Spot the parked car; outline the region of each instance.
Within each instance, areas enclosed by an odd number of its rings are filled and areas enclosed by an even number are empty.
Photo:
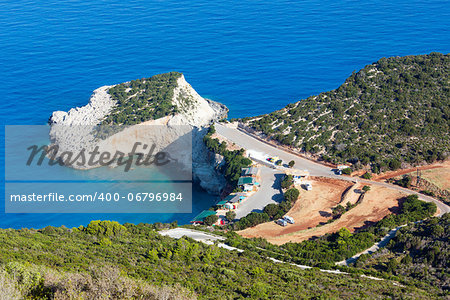
[[[287,226],[287,222],[283,219],[280,219],[276,221],[276,225],[277,224],[284,227]]]
[[[338,169],[336,169],[335,172],[336,175],[342,175],[342,170]]]
[[[293,218],[289,216],[284,216],[283,219],[287,222],[291,224],[294,224],[295,222]]]

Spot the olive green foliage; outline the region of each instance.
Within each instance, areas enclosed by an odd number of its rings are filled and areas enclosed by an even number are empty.
[[[403,161],[412,164],[424,161],[432,162],[438,159],[442,160],[450,150],[450,107],[448,102],[450,98],[449,78],[450,66],[450,54],[431,53],[426,55],[384,58],[354,73],[337,89],[319,94],[289,105],[278,111],[252,119],[248,118],[243,120],[255,129],[264,133],[283,144],[296,147],[311,153],[321,153],[323,159],[334,163],[351,162],[358,168],[364,165],[370,165],[373,172],[400,168]]]
[[[403,187],[408,188],[411,186],[412,178],[410,175],[404,175],[401,179],[393,181],[395,182],[393,183]]]
[[[285,197],[286,201],[294,202],[298,199],[299,195],[299,190],[295,188],[292,188],[288,190],[284,193],[284,199]]]
[[[293,185],[294,182],[293,177],[292,175],[285,175],[281,183],[281,187],[284,189],[288,188]]]
[[[352,171],[352,169],[350,168],[346,168],[342,170],[342,173],[347,175],[351,175]]]
[[[0,299],[119,299],[196,299],[194,293],[178,285],[176,287],[156,286],[142,280],[130,278],[124,274],[117,268],[110,266],[94,266],[83,272],[67,272],[50,268],[27,263],[10,262],[0,266]]]
[[[293,168],[294,164],[295,166],[295,161],[293,160],[291,160],[288,164],[289,167],[292,168]]]
[[[110,88],[108,92],[117,103],[110,114],[102,121],[102,125],[132,125],[174,114],[177,112],[177,108],[172,101],[174,96],[173,91],[177,84],[177,80],[183,74],[176,72],[155,75],[149,78],[140,79],[116,85]]]
[[[450,215],[448,213],[439,218],[431,218],[420,223],[414,224],[401,228],[387,246],[387,250],[381,252],[374,255],[368,255],[360,259],[356,262],[356,266],[368,270],[373,270],[407,278],[408,281],[420,287],[432,287],[437,290],[443,296],[450,297],[450,267],[449,263],[450,257],[450,246],[449,242],[450,234]]]
[[[436,211],[436,204],[425,202],[418,200],[417,195],[411,195],[401,200],[401,204],[399,213],[389,215],[373,225],[353,233],[351,233],[344,228],[335,233],[325,235],[313,240],[309,240],[298,243],[287,243],[281,246],[275,246],[268,243],[262,239],[254,239],[250,240],[234,236],[230,237],[228,243],[240,248],[244,248],[250,245],[251,249],[255,246],[267,249],[273,254],[275,258],[286,261],[291,261],[296,263],[322,267],[330,267],[336,262],[350,257],[368,248],[389,232],[389,230],[403,224],[424,219],[433,215]],[[266,210],[264,214],[269,214]]]
[[[236,213],[233,211],[230,211],[226,212],[226,219],[231,222],[232,221],[236,218]]]
[[[111,246],[102,248],[97,242],[100,236],[83,231],[60,228],[50,234],[30,229],[15,230],[9,229],[0,229],[0,264],[10,269],[4,272],[0,271],[0,296],[3,291],[14,293],[14,281],[23,281],[20,286],[28,286],[27,291],[36,290],[29,294],[30,298],[52,299],[58,291],[60,299],[71,298],[67,295],[73,292],[72,299],[177,299],[190,298],[189,293],[193,293],[202,299],[236,299],[240,298],[265,299],[340,298],[375,298],[381,294],[386,297],[401,298],[417,298],[426,295],[425,291],[410,287],[400,287],[371,279],[322,273],[315,270],[303,270],[287,264],[276,264],[252,251],[237,252],[197,242],[188,238],[174,239],[158,234],[156,230],[160,225],[141,224],[137,225],[123,224],[127,229],[127,235],[110,236]],[[35,271],[31,264],[52,270],[59,274],[50,274],[46,271]],[[148,291],[148,286],[155,287],[157,292]],[[46,274],[51,275],[48,279],[44,278]]]
[[[367,192],[371,189],[370,186],[364,185],[366,186],[363,186],[362,190],[365,192]]]
[[[370,180],[372,178],[372,174],[369,172],[367,172],[361,176],[362,178]]]
[[[205,216],[204,223],[205,225],[210,226],[217,222],[218,218],[218,216],[216,215],[210,215],[206,217]]]
[[[91,221],[88,225],[87,227],[79,226],[78,230],[87,232],[87,233],[95,235],[108,236],[115,236],[123,234],[127,231],[126,227],[122,225],[115,221],[103,221],[97,220],[99,221]]]
[[[242,169],[251,165],[252,161],[248,158],[243,156],[245,150],[243,149],[231,151],[226,149],[227,147],[226,142],[220,143],[217,138],[211,138],[211,135],[215,133],[215,128],[212,124],[209,129],[207,134],[204,136],[203,140],[207,148],[211,151],[218,154],[222,155],[225,159],[225,163],[222,167],[222,172],[229,183],[236,186],[238,180],[241,175]]]

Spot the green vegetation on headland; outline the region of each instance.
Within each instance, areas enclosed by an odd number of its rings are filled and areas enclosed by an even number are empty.
[[[383,58],[353,74],[338,88],[288,105],[283,109],[263,116],[243,119],[246,124],[283,144],[295,147],[307,152],[319,155],[323,160],[337,163],[350,162],[357,168],[370,165],[372,172],[377,173],[383,170],[400,168],[402,163],[415,164],[423,161],[432,162],[445,159],[450,151],[450,84],[450,54],[432,53],[428,55]]]
[[[140,79],[116,85],[110,88],[108,92],[111,96],[113,100],[117,101],[117,104],[109,115],[102,122],[103,125],[132,125],[174,114],[177,112],[177,107],[172,101],[174,96],[173,91],[177,85],[177,81],[183,74],[176,72],[171,72],[162,74],[155,75],[149,78]]]
[[[188,238],[174,239],[157,234],[157,230],[171,225],[128,224],[120,225],[113,222],[104,221],[91,223],[86,227],[74,229],[48,227],[41,230],[25,229],[18,230],[0,229],[0,278],[3,291],[9,291],[22,294],[23,299],[52,299],[53,297],[77,299],[159,299],[166,295],[168,299],[178,299],[193,293],[203,299],[229,299],[250,297],[254,299],[345,298],[373,298],[382,297],[405,298],[423,298],[431,296],[427,291],[411,286],[399,287],[390,282],[374,280],[353,276],[322,273],[314,269],[306,271],[287,264],[276,264],[262,257],[253,251],[238,252],[196,242]]]
[[[250,166],[253,162],[248,158],[243,156],[245,150],[243,149],[231,151],[227,149],[227,144],[223,140],[222,144],[217,138],[210,138],[216,132],[213,124],[209,128],[208,133],[204,136],[203,140],[207,148],[214,153],[222,155],[224,157],[225,163],[222,168],[222,173],[230,184],[235,187],[241,174],[243,168]]]

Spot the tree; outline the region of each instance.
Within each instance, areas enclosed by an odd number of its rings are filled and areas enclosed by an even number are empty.
[[[370,186],[365,185],[362,189],[364,192],[367,192],[371,189]]]
[[[371,179],[372,177],[371,173],[367,172],[361,176],[363,177],[361,178],[367,179]]]
[[[395,159],[394,159],[389,162],[389,166],[391,170],[396,170],[400,168],[401,166],[401,162],[399,160]]]
[[[205,216],[204,223],[205,225],[210,226],[217,222],[218,218],[218,216],[216,215],[210,215],[206,217]]]
[[[289,168],[291,168],[295,165],[295,161],[293,160],[291,160],[288,164]]]
[[[344,212],[345,214],[346,209],[341,205],[337,205],[337,206],[332,208],[332,212],[333,218],[337,218],[341,216]]]
[[[236,213],[233,211],[228,211],[226,214],[226,219],[231,222],[236,218]]]
[[[293,176],[291,175],[285,175],[285,176],[282,181],[281,183],[281,187],[284,189],[289,188],[293,183]]]
[[[276,204],[273,203],[266,205],[263,210],[270,218],[273,218],[279,211],[279,206]]]
[[[342,173],[347,175],[351,175],[352,171],[352,169],[350,168],[346,168],[342,170]]]
[[[282,164],[282,160],[278,160],[274,163],[278,166],[280,166]]]
[[[295,188],[291,188],[284,193],[284,197],[287,201],[292,202],[296,201],[298,199],[299,195],[299,190]]]

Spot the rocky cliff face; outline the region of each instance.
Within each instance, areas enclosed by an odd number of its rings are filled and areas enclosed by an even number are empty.
[[[206,128],[213,122],[225,117],[228,111],[224,105],[201,97],[181,75],[177,80],[177,84],[173,91],[172,103],[177,106],[177,114],[159,119],[147,121],[130,127],[123,131],[115,134],[100,144],[103,149],[110,151],[112,146],[116,150],[128,153],[130,149],[130,137],[145,133],[151,127],[139,125],[154,125],[163,126],[163,133],[155,135],[158,139],[153,141],[162,147],[168,146],[171,140],[168,136],[179,133],[179,127],[190,128],[192,132],[192,164],[193,178],[207,191],[214,194],[218,194],[226,183],[222,175],[216,171],[216,167],[222,162],[222,158],[210,153],[203,143],[203,137],[207,132]],[[73,108],[67,112],[55,111],[49,119],[49,124],[51,125],[50,136],[52,143],[59,146],[61,152],[66,151],[78,151],[82,149],[89,149],[98,143],[92,133],[95,126],[101,123],[111,112],[118,103],[112,98],[108,91],[112,86],[104,86],[95,90],[87,106]],[[89,167],[78,167],[82,170]]]

